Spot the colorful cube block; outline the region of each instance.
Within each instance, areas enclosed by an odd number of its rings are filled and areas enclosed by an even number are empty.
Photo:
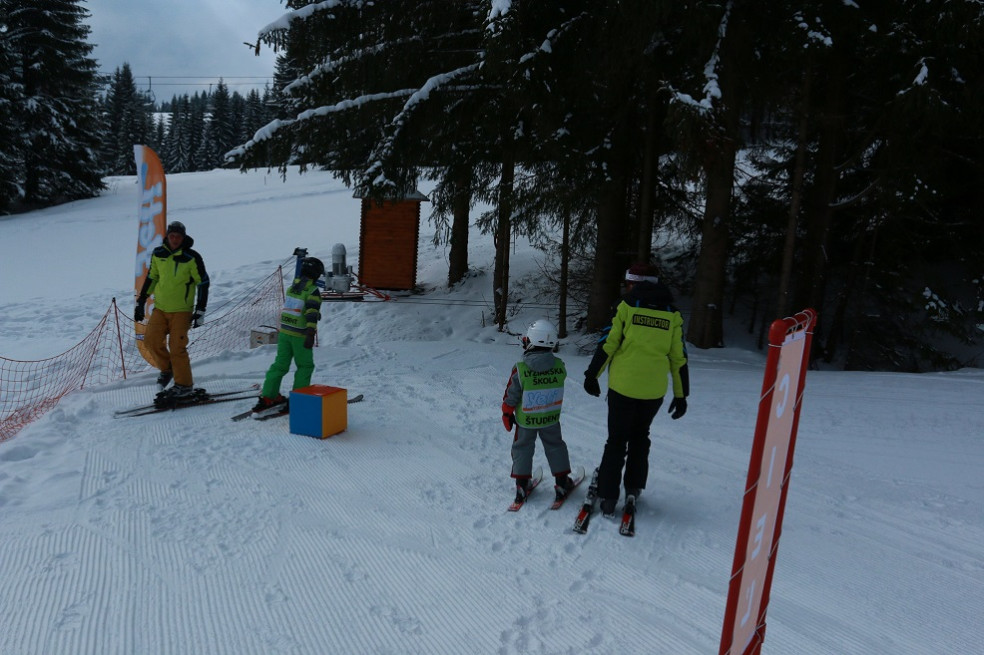
[[[347,427],[347,389],[323,385],[311,385],[291,391],[289,409],[290,433],[304,435],[324,439],[344,431]]]

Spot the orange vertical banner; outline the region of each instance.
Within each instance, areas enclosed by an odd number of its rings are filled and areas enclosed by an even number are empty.
[[[138,207],[138,234],[135,273],[135,295],[139,295],[150,268],[151,258],[154,248],[162,242],[166,228],[166,180],[162,164],[157,154],[150,148],[144,145],[134,145],[134,153],[137,171],[139,200]],[[138,322],[136,326],[136,336],[138,348],[144,358],[152,365],[157,365],[142,340],[146,329],[146,322]],[[146,316],[151,314],[153,300],[148,298],[146,306]]]

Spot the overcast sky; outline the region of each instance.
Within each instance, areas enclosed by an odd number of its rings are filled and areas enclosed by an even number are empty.
[[[258,58],[243,42],[255,43],[258,31],[284,14],[286,10],[281,0],[163,0],[158,2],[142,0],[86,0],[83,6],[89,10],[90,41],[95,47],[92,55],[99,63],[99,72],[110,74],[128,61],[139,90],[153,90],[157,102],[169,101],[173,95],[208,91],[221,76],[231,91],[246,95],[252,87],[262,90],[264,84],[272,81],[275,57],[271,49],[264,45]]]

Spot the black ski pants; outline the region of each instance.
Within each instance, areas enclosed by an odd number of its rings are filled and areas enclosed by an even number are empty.
[[[627,397],[609,388],[607,396],[608,408],[608,437],[604,450],[598,476],[598,495],[602,498],[618,499],[624,465],[624,488],[629,489],[644,489],[647,483],[649,464],[648,460],[651,443],[649,432],[651,424],[662,403],[662,398],[641,400]]]

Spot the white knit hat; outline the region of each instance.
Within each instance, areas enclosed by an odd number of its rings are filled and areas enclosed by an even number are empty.
[[[657,283],[659,279],[654,266],[643,263],[636,263],[626,270],[625,275],[625,281],[630,282],[646,282]]]

